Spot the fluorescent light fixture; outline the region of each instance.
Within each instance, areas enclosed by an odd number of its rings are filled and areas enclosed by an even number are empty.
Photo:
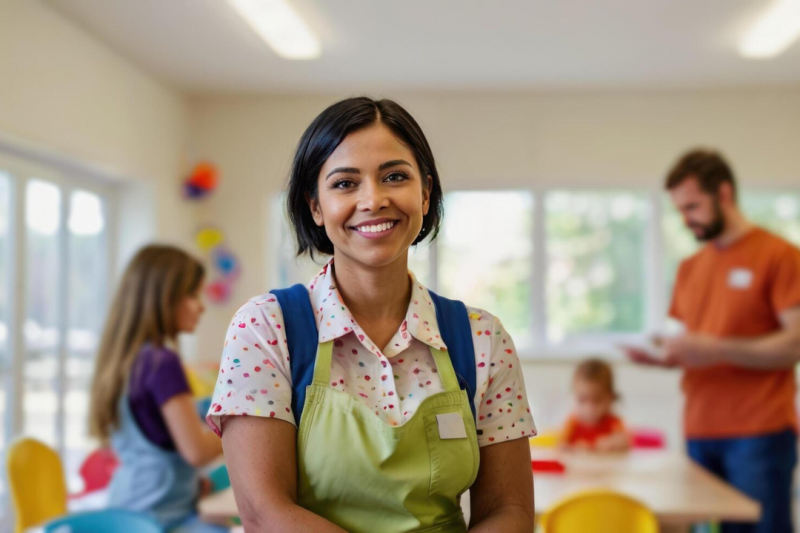
[[[791,46],[800,35],[800,0],[774,0],[740,43],[739,52],[743,57],[755,59],[765,59],[777,56]]]
[[[317,38],[305,22],[289,4],[287,0],[229,0],[230,4],[279,56],[286,59],[301,60],[315,59],[321,55],[321,46]]]

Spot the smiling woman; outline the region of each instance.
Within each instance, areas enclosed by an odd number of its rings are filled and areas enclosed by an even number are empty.
[[[316,251],[329,255],[334,254],[334,244],[321,216],[320,203],[329,191],[355,198],[353,191],[377,186],[376,192],[385,191],[390,187],[401,191],[406,196],[409,191],[416,209],[426,211],[421,215],[422,222],[408,245],[419,243],[429,236],[435,239],[443,213],[442,192],[433,154],[424,135],[415,120],[396,103],[386,100],[375,102],[367,98],[355,98],[338,103],[335,111],[342,119],[315,135],[306,135],[301,141],[295,156],[289,189],[288,211],[298,237],[298,255]],[[308,128],[309,133],[319,130],[322,122],[331,119],[323,112]],[[366,156],[365,162],[373,167],[358,168],[345,163],[360,156]],[[351,220],[351,225],[379,224],[387,221]],[[367,178],[379,176],[379,184],[371,184]],[[341,143],[349,135],[354,136],[351,143]],[[405,229],[408,234],[412,228],[407,224]]]
[[[443,213],[442,191],[433,155],[420,126],[402,107],[391,101],[356,97],[332,105],[316,118],[300,140],[291,175],[287,204],[298,242],[298,255],[320,253],[334,256],[307,287],[299,285],[253,298],[236,313],[229,328],[208,422],[222,437],[235,496],[246,528],[261,531],[429,531],[454,532],[468,529],[460,505],[460,494],[471,488],[471,530],[531,531],[533,527],[533,491],[527,438],[535,434],[515,346],[500,321],[487,312],[438,296],[424,287],[408,269],[409,247],[437,234]]]

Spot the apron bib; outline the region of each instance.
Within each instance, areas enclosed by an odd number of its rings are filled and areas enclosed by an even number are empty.
[[[472,485],[478,473],[479,453],[475,424],[468,394],[461,389],[448,353],[430,348],[445,390],[425,399],[412,417],[401,426],[390,426],[381,421],[368,406],[347,394],[329,387],[333,341],[319,345],[311,384],[307,388],[297,441],[298,463],[298,504],[351,532],[464,532],[467,528],[459,502],[462,494]]]

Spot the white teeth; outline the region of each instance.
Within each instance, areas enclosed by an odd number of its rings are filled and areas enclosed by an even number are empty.
[[[357,227],[361,232],[368,233],[374,233],[386,231],[394,226],[395,222],[389,222],[376,225],[363,226]]]

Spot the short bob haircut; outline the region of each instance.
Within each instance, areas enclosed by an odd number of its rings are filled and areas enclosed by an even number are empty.
[[[287,210],[296,235],[298,256],[307,253],[313,258],[315,253],[333,255],[334,248],[326,233],[325,228],[316,225],[307,202],[307,198],[317,198],[319,174],[325,162],[345,138],[349,134],[369,127],[379,122],[391,130],[395,136],[413,152],[423,180],[423,186],[430,185],[430,209],[424,217],[421,230],[413,244],[421,242],[430,235],[432,241],[438,233],[443,214],[443,194],[433,154],[426,138],[419,125],[405,109],[390,99],[375,100],[366,97],[354,97],[333,104],[316,117],[304,133],[298,145],[289,179]]]

